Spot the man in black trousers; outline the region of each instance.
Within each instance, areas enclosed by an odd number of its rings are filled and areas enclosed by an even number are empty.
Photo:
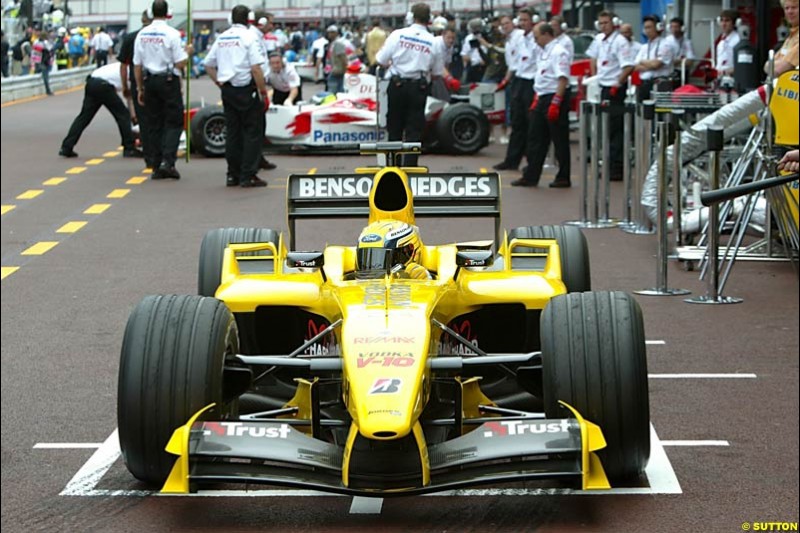
[[[128,101],[128,105],[133,107],[134,112],[132,115],[139,127],[139,136],[142,149],[146,155],[149,152],[150,133],[146,118],[144,106],[140,105],[137,96],[138,90],[134,73],[133,63],[134,45],[136,37],[140,30],[135,30],[137,31],[126,34],[120,49],[118,56],[123,95]],[[152,22],[146,9],[141,16],[142,27],[146,27]],[[153,163],[147,156],[145,159],[146,166],[153,169]]]
[[[74,148],[83,132],[90,123],[100,108],[104,106],[110,111],[117,123],[121,137],[121,143],[124,148],[123,157],[142,157],[142,152],[135,148],[129,113],[127,109],[117,93],[121,89],[120,68],[116,63],[97,68],[87,79],[81,112],[74,120],[67,135],[62,142],[59,155],[70,158],[79,157]]]
[[[243,5],[238,5],[233,8],[231,16],[232,26],[215,40],[204,61],[209,76],[221,89],[227,131],[225,157],[228,165],[226,186],[263,187],[268,184],[257,176],[263,140],[263,116],[270,106],[262,66],[265,62],[264,52],[254,33],[247,28],[249,8]]]

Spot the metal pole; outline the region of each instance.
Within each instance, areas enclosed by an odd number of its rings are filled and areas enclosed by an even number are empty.
[[[675,237],[675,244],[677,248],[683,245],[682,232],[682,157],[681,121],[685,114],[684,110],[673,110],[671,114],[672,124],[675,134],[675,140],[673,146],[672,182],[674,195],[673,206],[673,230]]]
[[[188,58],[186,78],[186,104],[184,109],[185,117],[188,117],[190,102],[190,81],[192,77],[193,67],[193,53]],[[187,0],[187,44],[191,46],[193,41],[192,32],[192,0]],[[185,160],[188,164],[190,160],[191,142],[190,120],[184,118],[185,124],[186,145],[185,152]]]
[[[597,183],[599,171],[599,163],[600,153],[599,149],[600,141],[599,137],[600,129],[600,122],[599,105],[596,103],[591,103],[592,112],[591,123],[591,165],[590,176],[594,183],[594,202],[591,219],[595,224],[598,220],[599,200],[599,184]]]
[[[689,303],[708,304],[731,304],[743,302],[741,298],[728,297],[722,296],[719,292],[719,203],[714,203],[709,208],[709,218],[707,226],[707,257],[709,270],[707,281],[707,294],[684,300]],[[720,167],[724,136],[724,128],[719,126],[710,126],[706,131],[706,138],[707,148],[710,153],[710,184],[711,190],[717,190],[719,186]]]
[[[581,180],[581,196],[579,209],[580,215],[580,219],[565,222],[565,224],[583,227],[587,227],[589,223],[588,214],[589,192],[587,147],[587,117],[591,111],[591,103],[585,100],[580,103],[579,116],[579,164]]]
[[[658,242],[657,259],[657,286],[653,288],[633,291],[638,294],[656,296],[690,295],[690,291],[683,289],[669,288],[667,282],[667,259],[668,242],[667,219],[668,188],[667,177],[667,160],[666,156],[669,132],[669,124],[663,120],[658,123],[658,203],[657,238]]]
[[[604,99],[597,110],[600,116],[595,119],[601,119],[601,130],[599,136],[594,138],[594,143],[602,142],[602,158],[603,164],[601,172],[601,178],[603,190],[602,210],[600,213],[600,182],[595,186],[595,223],[590,227],[597,228],[609,228],[617,226],[617,222],[610,219],[609,215],[610,193],[610,172],[611,166],[610,143],[610,114],[611,110],[610,101]]]
[[[641,190],[651,164],[652,121],[655,117],[655,100],[647,100],[642,102],[643,105],[638,108],[637,122],[636,169],[636,177],[633,181],[632,192],[634,220],[631,225],[622,227],[623,231],[634,234],[651,234],[655,232],[641,205]]]
[[[624,109],[623,122],[623,188],[624,192],[623,197],[623,218],[620,224],[628,226],[632,223],[632,212],[631,153],[632,121],[634,108],[632,104],[626,104]]]

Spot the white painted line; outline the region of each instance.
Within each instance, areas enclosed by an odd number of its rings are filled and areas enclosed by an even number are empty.
[[[674,374],[665,373],[661,374],[648,374],[648,378],[653,379],[756,379],[757,375],[753,373],[672,373]]]
[[[691,447],[696,446],[722,446],[726,447],[730,445],[727,440],[665,440],[661,442],[662,446],[687,446]]]
[[[647,340],[644,342],[648,345],[664,345],[667,343],[663,340]]]
[[[36,443],[33,447],[33,449],[95,449],[101,447],[102,443]]]
[[[80,496],[92,491],[113,464],[121,455],[118,436],[118,431],[116,428],[112,433],[84,465],[80,468],[60,494],[63,496]]]
[[[354,496],[350,508],[350,514],[380,514],[382,506],[383,500],[382,498],[377,498]]]

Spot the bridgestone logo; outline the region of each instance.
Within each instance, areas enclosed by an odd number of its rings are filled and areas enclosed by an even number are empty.
[[[489,438],[501,436],[513,436],[527,434],[567,433],[569,428],[569,420],[563,419],[558,422],[540,423],[535,422],[515,421],[490,422],[485,424],[486,429],[483,433],[484,438]]]

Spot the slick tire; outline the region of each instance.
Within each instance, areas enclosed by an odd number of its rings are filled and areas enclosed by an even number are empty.
[[[488,118],[480,109],[467,103],[458,103],[447,105],[436,123],[437,140],[446,153],[459,155],[474,154],[488,144],[489,130]]]
[[[579,228],[570,226],[544,225],[542,226],[531,226],[514,228],[507,233],[509,241],[514,238],[545,239],[555,239],[559,245],[562,274],[562,279],[568,292],[583,292],[591,290],[591,274],[589,252],[586,238]],[[512,264],[512,270],[526,270],[525,262],[526,258],[516,258]],[[515,252],[533,252],[531,248],[515,248]]]
[[[213,105],[199,109],[191,121],[191,139],[192,149],[208,157],[221,157],[225,155],[226,127],[226,121],[223,108],[219,106]]]
[[[548,418],[561,418],[574,416],[558,404],[559,400],[569,403],[587,420],[601,427],[608,446],[597,452],[611,484],[639,476],[647,465],[650,449],[650,431],[648,385],[644,329],[641,310],[637,302],[626,292],[602,292],[561,294],[550,301],[541,316],[541,337],[544,409]]]
[[[130,315],[123,339],[119,374],[117,412],[121,452],[128,470],[139,480],[155,486],[163,485],[177,457],[166,452],[165,448],[175,429],[185,424],[192,415],[211,403],[216,403],[215,418],[225,418],[236,414],[236,398],[224,398],[223,383],[224,361],[239,352],[236,321],[224,303],[216,299],[190,295],[158,295],[145,297]]]
[[[279,234],[272,229],[260,228],[222,228],[209,231],[203,238],[200,250],[198,272],[198,293],[202,296],[214,296],[220,283],[223,256],[225,248],[232,243],[248,243],[271,242],[278,248],[279,242]],[[244,255],[271,255],[271,251],[262,251]]]

